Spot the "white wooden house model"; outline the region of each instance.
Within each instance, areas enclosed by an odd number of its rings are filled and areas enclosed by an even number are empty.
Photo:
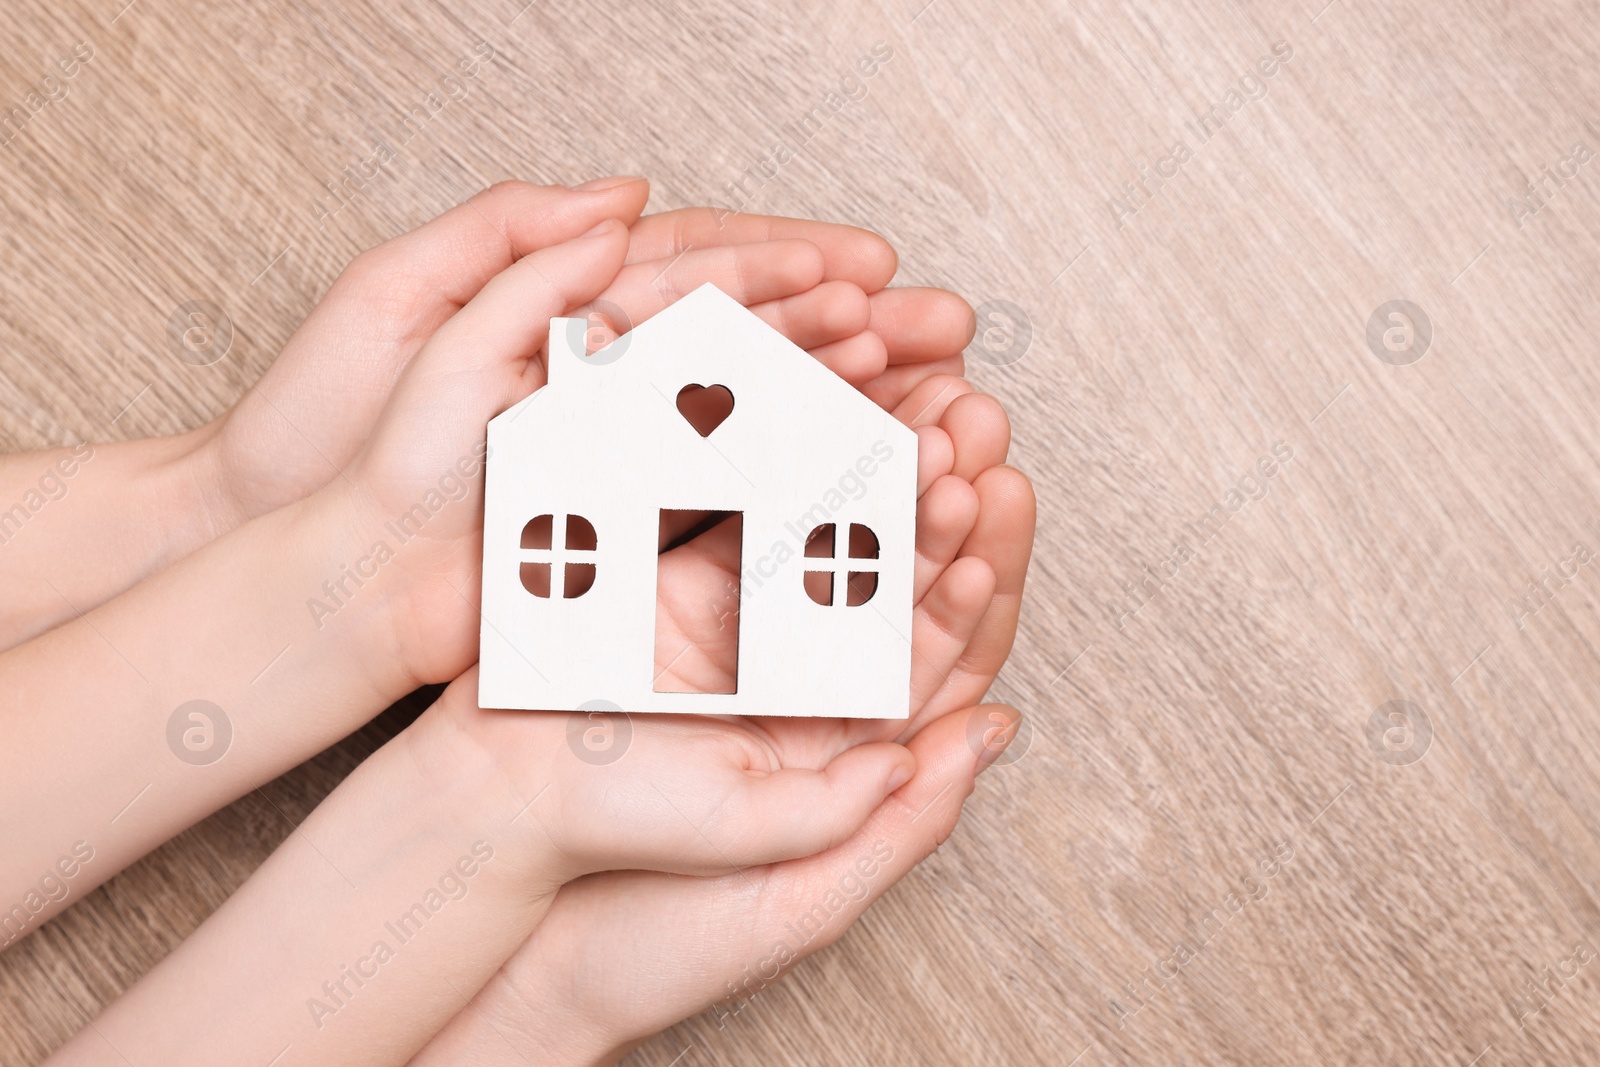
[[[632,712],[905,718],[909,712],[917,454],[917,435],[733,299],[708,283],[592,355],[585,352],[586,319],[554,319],[549,334],[548,384],[491,421],[488,430],[479,701],[490,708],[572,710],[606,700]],[[731,693],[670,692],[670,650],[657,650],[657,561],[663,513],[670,511],[727,512],[741,527],[737,611],[724,611],[717,625],[736,627],[738,662]],[[731,393],[731,408],[719,423],[697,426],[683,413]]]

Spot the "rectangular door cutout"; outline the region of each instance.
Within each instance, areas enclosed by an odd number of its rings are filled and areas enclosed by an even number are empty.
[[[654,641],[654,692],[722,694],[736,694],[738,674],[743,513],[661,509],[658,545],[671,547],[658,556]]]

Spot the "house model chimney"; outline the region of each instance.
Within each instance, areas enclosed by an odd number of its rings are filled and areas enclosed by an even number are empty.
[[[574,362],[581,363],[587,362],[586,339],[590,324],[586,318],[552,318],[550,322],[550,329],[548,337],[548,360],[547,373],[548,381],[553,382],[565,377],[565,366]]]

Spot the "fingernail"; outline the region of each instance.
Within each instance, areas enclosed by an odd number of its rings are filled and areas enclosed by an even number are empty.
[[[892,793],[908,782],[914,776],[914,768],[900,765],[889,778],[887,786],[887,792]]]
[[[634,175],[623,175],[590,180],[572,187],[575,191],[602,191],[618,187],[627,184],[646,180],[642,177]]]
[[[601,222],[580,236],[580,239],[590,238],[599,236],[610,231],[612,227],[619,224],[615,219],[606,219]]]

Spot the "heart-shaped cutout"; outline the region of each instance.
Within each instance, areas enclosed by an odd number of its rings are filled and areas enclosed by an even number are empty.
[[[676,405],[678,411],[702,437],[707,437],[721,425],[731,415],[734,405],[734,396],[727,387],[719,384],[708,386],[690,384],[681,389],[677,396]]]

